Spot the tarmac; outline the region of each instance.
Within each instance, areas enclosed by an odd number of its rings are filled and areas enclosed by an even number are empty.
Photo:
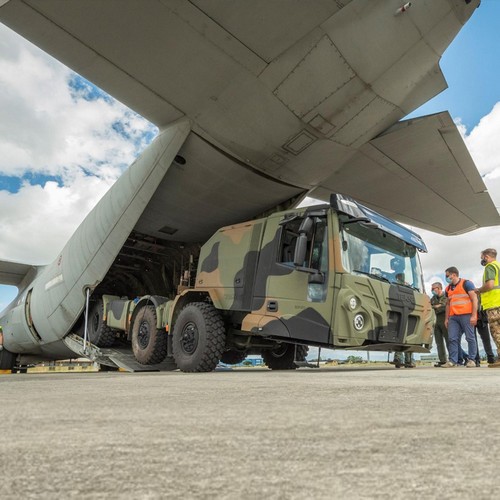
[[[500,458],[500,369],[476,368],[437,369],[421,367],[413,369],[339,367],[282,372],[254,369],[196,374],[174,372],[140,373],[64,373],[0,375],[0,499],[36,498],[67,499],[193,499],[438,498],[495,498]]]

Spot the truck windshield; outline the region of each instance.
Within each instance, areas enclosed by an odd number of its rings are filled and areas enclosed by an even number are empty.
[[[386,232],[364,221],[349,223],[347,218],[340,214],[342,245],[342,260],[344,268],[352,274],[360,274],[391,283],[410,287],[423,293],[424,291],[421,266],[416,248],[393,235]]]

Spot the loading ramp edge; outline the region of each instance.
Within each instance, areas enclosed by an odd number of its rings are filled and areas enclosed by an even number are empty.
[[[136,360],[131,350],[130,346],[123,346],[107,348],[100,348],[87,341],[84,349],[84,340],[78,335],[71,333],[63,339],[66,345],[80,357],[84,357],[103,365],[121,368],[129,372],[170,371],[178,369],[172,357],[167,357],[162,363],[151,365],[143,365]]]

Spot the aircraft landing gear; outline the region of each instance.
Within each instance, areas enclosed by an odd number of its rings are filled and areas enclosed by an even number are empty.
[[[0,370],[11,370],[14,368],[17,356],[17,354],[12,353],[3,348],[0,352]]]

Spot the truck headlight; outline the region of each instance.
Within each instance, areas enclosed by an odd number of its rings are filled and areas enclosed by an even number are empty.
[[[363,329],[365,322],[364,318],[362,314],[358,314],[354,316],[353,322],[354,328],[359,331]]]
[[[354,296],[349,299],[349,306],[351,310],[355,310],[358,304],[358,303],[355,297]]]

